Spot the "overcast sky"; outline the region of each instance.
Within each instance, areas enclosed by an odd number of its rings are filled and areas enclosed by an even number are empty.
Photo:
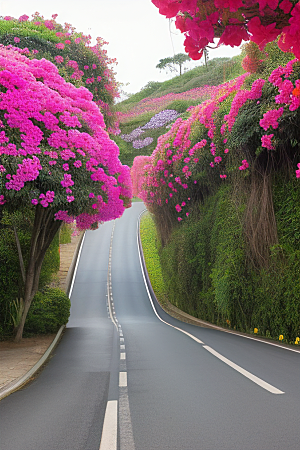
[[[184,51],[183,43],[184,37],[173,25],[170,32],[169,20],[159,14],[158,9],[148,0],[0,0],[0,16],[10,15],[17,18],[24,14],[30,16],[38,10],[46,19],[51,19],[51,14],[58,14],[57,21],[62,24],[66,22],[71,23],[77,30],[87,34],[91,34],[93,41],[99,36],[110,43],[106,47],[109,57],[117,59],[118,64],[115,68],[117,81],[130,84],[122,88],[127,92],[134,93],[138,91],[150,81],[163,81],[175,75],[161,71],[155,67],[161,59]],[[239,48],[221,47],[220,49],[210,50],[209,57],[232,56],[240,53]],[[187,65],[191,68],[204,63],[198,61]]]

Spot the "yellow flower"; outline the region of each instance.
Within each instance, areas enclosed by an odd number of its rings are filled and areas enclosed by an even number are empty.
[[[279,338],[280,341],[284,340],[283,339],[283,335],[280,335]]]
[[[254,328],[254,332],[255,334],[258,333],[258,329],[256,328]]]

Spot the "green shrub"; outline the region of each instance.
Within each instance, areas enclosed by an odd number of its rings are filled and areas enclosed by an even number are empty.
[[[24,330],[26,334],[40,334],[53,333],[57,332],[60,327],[68,322],[71,304],[69,299],[65,292],[58,288],[48,288],[43,292],[39,292],[35,295],[26,320]]]

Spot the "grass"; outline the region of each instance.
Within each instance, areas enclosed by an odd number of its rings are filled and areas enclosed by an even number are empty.
[[[158,242],[157,233],[154,221],[149,212],[146,212],[142,217],[140,223],[140,233],[142,246],[145,260],[146,266],[152,287],[159,302],[163,305],[166,303],[166,299],[167,295],[162,274],[161,265],[158,250]]]

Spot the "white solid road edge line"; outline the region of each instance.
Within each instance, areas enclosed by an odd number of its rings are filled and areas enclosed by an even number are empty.
[[[207,345],[203,345],[203,347],[212,354],[230,366],[249,379],[270,392],[274,394],[284,394],[284,392],[276,388],[252,374],[229,360],[208,346]],[[185,334],[195,341],[201,344],[205,343],[186,331],[172,325],[162,319],[157,312],[151,297],[147,283],[142,262],[138,236],[139,230],[139,222],[138,220],[137,238],[137,242],[140,264],[144,282],[149,299],[154,312],[157,317],[160,321],[173,328]]]
[[[118,400],[107,401],[107,405],[104,420],[102,433],[100,445],[99,450],[117,450],[117,427],[118,405]]]
[[[300,353],[300,350],[287,347],[278,344],[274,342],[269,342],[265,340],[257,338],[257,337],[246,336],[246,335],[231,331],[218,326],[214,325],[214,328],[221,331],[234,335],[266,344],[269,345],[275,346],[282,349],[298,353]],[[150,301],[153,309],[158,318],[164,323],[173,327],[185,333],[184,331],[178,328],[174,327],[161,319],[157,313],[154,306],[148,289],[143,267],[141,258],[140,253],[141,253],[139,243],[139,228],[140,218],[143,213],[148,210],[144,209],[140,214],[138,219],[137,232],[137,243],[140,263],[142,270],[143,277],[144,281]],[[192,338],[198,342],[197,338],[193,337],[187,333],[185,334],[187,334]]]
[[[82,249],[83,247],[84,239],[85,241],[86,232],[85,232],[82,239],[80,247],[77,258],[75,267],[69,292],[68,295],[70,299],[71,297],[73,288],[77,271],[78,266]]]
[[[203,348],[228,365],[252,381],[266,390],[274,394],[284,394],[284,392],[278,389],[249,372],[231,361],[210,347],[206,345],[203,345]]]

